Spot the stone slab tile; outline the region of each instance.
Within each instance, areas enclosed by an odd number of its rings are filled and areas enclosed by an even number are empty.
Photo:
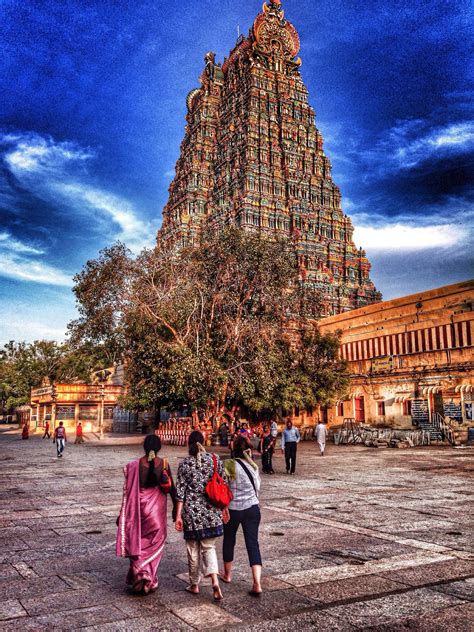
[[[360,576],[343,580],[308,585],[295,589],[300,593],[322,604],[327,604],[371,598],[378,595],[388,594],[399,591],[403,591],[407,586],[399,582],[394,581],[375,575]]]
[[[474,578],[470,578],[465,580],[451,582],[444,584],[437,585],[432,587],[433,590],[441,592],[452,595],[464,600],[474,601]]]
[[[472,604],[462,604],[462,605],[451,607],[432,614],[430,617],[420,617],[405,619],[389,626],[373,626],[366,628],[367,631],[374,632],[386,632],[388,628],[392,632],[405,632],[408,630],[416,632],[471,632],[474,628],[474,609]]]
[[[0,601],[0,621],[2,621],[15,618],[16,619],[20,617],[24,617],[28,614],[17,599],[7,599]]]
[[[386,630],[392,628],[388,627],[400,622],[405,619],[423,617],[429,620],[439,611],[454,606],[460,605],[462,602],[457,598],[432,591],[428,589],[419,589],[399,594],[393,594],[372,600],[338,606],[329,609],[330,613],[346,621],[357,628],[366,629],[372,626],[383,626]]]
[[[56,611],[60,612],[99,605],[110,601],[110,590],[101,589],[93,591],[75,590],[64,591],[57,593],[48,593],[40,597],[22,598],[21,603],[30,616],[34,617]]]
[[[145,632],[157,631],[164,632],[187,632],[197,629],[188,625],[175,616],[169,613],[162,613],[151,617],[140,617],[132,619],[127,619],[111,623],[101,624],[100,627],[94,626],[82,628],[83,632],[97,632],[98,629],[102,632],[126,632],[130,631]]]
[[[83,608],[75,610],[70,610],[66,612],[57,612],[32,618],[28,620],[22,618],[22,628],[32,630],[59,630],[63,631],[76,630],[88,626],[93,626],[100,630],[97,626],[118,620],[123,619],[123,614],[117,609],[112,606],[98,606],[90,608]],[[10,627],[5,627],[4,630],[15,630],[18,632],[18,622]],[[28,621],[29,627],[23,628],[23,621]]]
[[[232,629],[248,632],[326,632],[350,632],[356,629],[347,622],[334,616],[330,611],[313,611],[300,614],[267,620],[263,623],[252,623],[248,622],[244,625],[240,626],[236,626]],[[251,614],[250,612],[247,619],[251,619]]]
[[[53,576],[46,581],[42,578],[33,577],[29,579],[20,579],[4,580],[0,581],[0,594],[2,599],[15,598],[20,599],[23,597],[31,597],[41,595],[48,591],[56,592],[67,591],[72,588],[59,577]]]
[[[385,571],[416,567],[439,561],[444,561],[452,559],[448,556],[439,554],[431,554],[421,552],[414,554],[409,554],[396,556],[380,560],[372,560],[359,564],[346,564],[338,566],[331,566],[323,568],[306,570],[283,574],[278,576],[278,578],[296,587],[327,581],[332,581],[345,579],[358,576],[377,574]]]
[[[259,597],[255,597],[248,595],[248,587],[246,591],[225,598],[221,607],[227,611],[243,620],[248,620],[249,613],[251,613],[252,620],[259,620],[264,621],[271,619],[298,613],[309,608],[315,608],[314,601],[303,595],[293,590],[282,590],[265,592]]]
[[[11,564],[7,563],[2,563],[0,566],[0,580],[7,579],[21,579],[21,575]]]
[[[459,578],[474,576],[474,562],[454,559],[431,564],[426,564],[410,568],[390,570],[380,574],[385,577],[413,586],[422,586],[439,582],[444,582]]]
[[[213,604],[204,604],[193,607],[173,609],[173,613],[180,619],[187,624],[193,627],[201,630],[205,630],[222,627],[224,628],[230,625],[242,622],[238,617],[232,615],[221,608]]]

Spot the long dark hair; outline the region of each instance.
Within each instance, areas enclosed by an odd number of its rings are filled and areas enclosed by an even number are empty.
[[[157,435],[151,434],[146,437],[144,443],[144,449],[148,458],[149,452],[154,451],[156,455],[161,449],[161,439]],[[158,486],[159,482],[155,471],[155,467],[154,458],[148,462],[148,471],[146,480],[144,484],[146,488]]]
[[[189,435],[188,444],[188,451],[190,456],[197,456],[199,449],[197,445],[198,443],[202,445],[204,444],[204,438],[203,434],[199,431],[195,430]]]
[[[249,444],[245,437],[239,436],[234,440],[233,447],[234,458],[245,458],[244,452],[249,448]]]

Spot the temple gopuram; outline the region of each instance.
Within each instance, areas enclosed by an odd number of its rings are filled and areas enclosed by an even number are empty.
[[[158,247],[175,250],[195,242],[205,221],[211,227],[234,225],[269,236],[290,238],[294,245],[302,281],[321,291],[324,315],[336,314],[381,301],[381,296],[369,278],[370,265],[363,250],[354,246],[352,220],[342,211],[340,188],[332,181],[330,161],[323,151],[323,139],[315,124],[315,112],[308,102],[308,93],[300,74],[299,37],[295,28],[285,17],[280,0],[270,0],[256,18],[248,36],[240,36],[234,48],[222,64],[216,62],[215,53],[207,53],[199,87],[191,90],[187,98],[186,130],[168,200],[163,212],[163,223],[158,235]]]

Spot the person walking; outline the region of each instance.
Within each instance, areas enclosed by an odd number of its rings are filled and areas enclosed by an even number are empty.
[[[83,428],[81,422],[79,421],[76,427],[76,433],[75,444],[82,444],[84,443],[83,432]]]
[[[219,429],[220,444],[224,447],[228,447],[229,441],[228,436],[229,438],[229,428],[226,422],[224,421],[221,425]]]
[[[167,534],[167,493],[171,496],[175,508],[176,493],[170,468],[166,460],[157,456],[161,449],[161,439],[155,435],[148,435],[143,444],[145,455],[127,464],[124,469],[125,477],[121,510],[117,521],[116,556],[129,558],[130,564],[126,581],[134,593],[148,594],[155,591],[158,587],[157,573],[164,551]],[[173,519],[176,512],[173,508]]]
[[[261,517],[258,495],[260,488],[260,479],[258,467],[251,459],[244,437],[238,437],[234,444],[234,458],[225,461],[225,469],[230,488],[233,494],[233,499],[230,503],[229,508],[224,510],[224,532],[223,549],[224,571],[220,576],[225,583],[230,583],[232,579],[232,569],[237,531],[242,526],[245,542],[252,573],[253,584],[249,594],[253,596],[259,596],[262,592],[261,580],[262,562],[259,545],[258,534]]]
[[[325,422],[319,421],[315,429],[315,437],[317,442],[319,446],[321,456],[324,456],[326,441],[328,432]]]
[[[49,421],[45,421],[44,432],[42,439],[46,438],[50,439],[50,426]]]
[[[27,422],[25,422],[22,428],[22,440],[26,440],[29,439],[29,427]]]
[[[53,441],[56,443],[57,455],[58,459],[62,457],[67,439],[66,433],[66,429],[64,428],[63,421],[59,421],[59,426],[55,428]]]
[[[270,430],[271,434],[275,441],[276,444],[276,441],[278,433],[278,427],[276,422],[274,419],[271,421]]]
[[[292,475],[295,473],[296,465],[297,445],[300,441],[300,434],[298,429],[294,427],[292,421],[288,420],[282,434],[281,444],[282,454],[284,451],[286,464],[286,473]]]
[[[268,425],[263,425],[263,433],[260,439],[259,448],[259,452],[261,453],[262,461],[262,472],[269,474],[274,474],[272,460],[276,438],[275,440],[272,435]]]
[[[202,576],[211,578],[214,601],[218,601],[223,599],[218,577],[218,565],[216,549],[216,540],[224,533],[222,511],[210,503],[205,490],[214,473],[214,460],[212,455],[206,453],[204,446],[204,438],[201,432],[195,430],[190,435],[188,441],[188,448],[189,456],[182,461],[178,467],[176,483],[176,492],[177,506],[175,527],[177,531],[183,532],[186,543],[188,562],[190,585],[186,590],[192,594],[199,595]],[[224,478],[224,469],[220,457],[216,457],[216,470],[220,476]]]

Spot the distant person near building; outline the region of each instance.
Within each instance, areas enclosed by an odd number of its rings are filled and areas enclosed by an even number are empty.
[[[259,445],[259,450],[261,454],[262,462],[262,471],[267,474],[274,474],[272,460],[276,439],[272,435],[268,425],[263,425],[263,433]]]
[[[286,467],[286,472],[291,475],[295,473],[296,465],[297,445],[300,440],[300,434],[298,429],[294,427],[292,421],[287,421],[286,428],[283,430],[281,442],[281,448],[285,455]]]
[[[275,420],[272,420],[270,427],[270,431],[273,438],[276,440],[278,433],[278,428],[277,424]]]
[[[84,443],[83,432],[83,428],[81,422],[78,422],[78,424],[76,427],[76,433],[75,444],[82,444]]]
[[[58,458],[62,457],[67,439],[66,434],[66,430],[63,425],[63,421],[59,421],[59,426],[55,429],[54,434],[54,441],[56,444],[57,454]]]
[[[227,447],[229,443],[229,428],[226,422],[223,422],[220,427],[219,430],[220,443],[222,447]]]
[[[42,439],[47,438],[49,439],[51,437],[50,432],[50,426],[49,421],[46,421],[45,424],[44,429],[44,433]]]
[[[321,456],[324,456],[326,441],[328,432],[325,422],[319,421],[315,429],[314,435],[319,446],[320,450]]]
[[[29,428],[28,423],[26,423],[23,425],[22,432],[22,440],[30,439],[29,438]]]

